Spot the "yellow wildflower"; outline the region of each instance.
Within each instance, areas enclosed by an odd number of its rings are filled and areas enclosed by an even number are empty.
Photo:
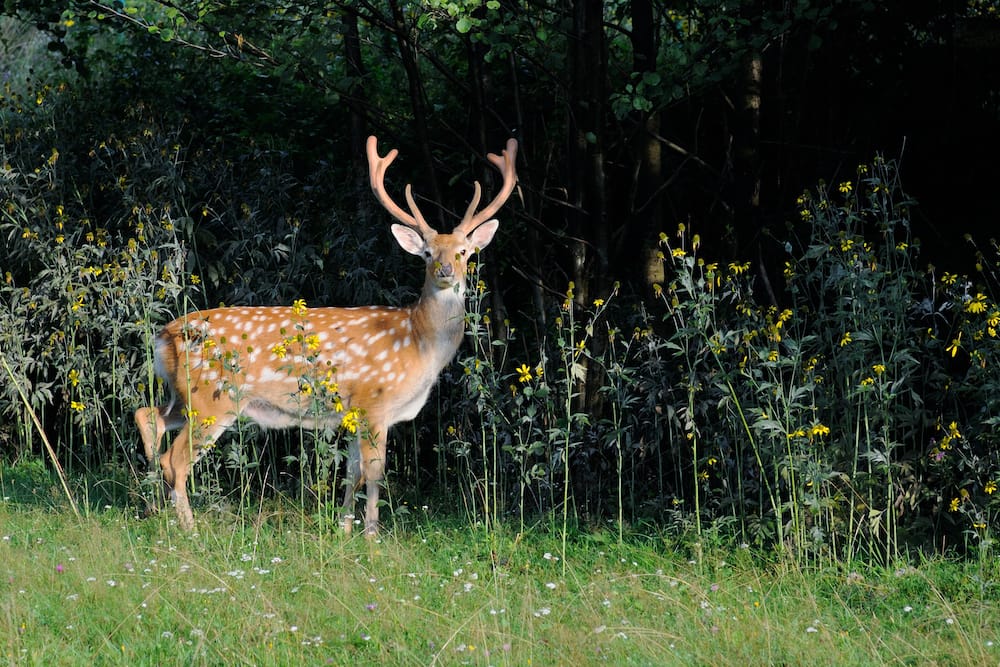
[[[341,424],[343,428],[353,434],[357,433],[363,419],[363,411],[357,408],[351,408],[344,416]]]
[[[978,293],[965,304],[964,309],[967,312],[975,314],[986,312],[987,308],[987,296],[981,293]]]
[[[307,310],[306,304],[304,299],[298,299],[293,302],[292,306],[292,310],[295,315],[300,317],[304,316]]]
[[[843,347],[849,344],[852,340],[851,332],[848,331],[844,333],[839,343],[839,347]]]
[[[830,428],[820,423],[811,426],[809,432],[810,437],[825,436],[830,434]]]
[[[961,346],[961,342],[962,332],[959,332],[958,336],[950,342],[950,344],[945,348],[948,353],[954,358]]]
[[[985,484],[984,488],[984,492],[989,495],[995,493],[998,487],[997,482],[992,479]]]
[[[529,382],[532,378],[532,369],[525,364],[523,364],[514,371],[518,374],[518,378],[521,383]]]

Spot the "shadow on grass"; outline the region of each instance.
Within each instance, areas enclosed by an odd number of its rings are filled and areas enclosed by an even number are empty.
[[[0,500],[5,503],[31,508],[68,509],[70,503],[56,473],[41,458],[19,459],[16,463],[0,462]],[[137,484],[128,477],[129,471],[108,465],[83,475],[71,473],[67,475],[67,484],[80,511],[104,510],[110,507],[124,510],[136,507],[141,501],[137,494]]]

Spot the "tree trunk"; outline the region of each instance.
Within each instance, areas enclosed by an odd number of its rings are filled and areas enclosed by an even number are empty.
[[[413,128],[415,139],[425,165],[427,177],[423,179],[430,190],[428,198],[434,202],[433,211],[421,209],[425,216],[436,218],[438,230],[442,230],[444,221],[443,209],[440,205],[443,199],[434,168],[434,160],[429,139],[426,108],[424,101],[422,81],[419,70],[416,51],[413,44],[401,9],[397,0],[390,0],[390,7],[394,28],[394,35],[397,42],[401,60],[406,74],[408,94],[413,115]]]
[[[608,255],[609,247],[609,234],[607,226],[603,136],[607,71],[607,58],[604,31],[603,0],[572,0],[572,29],[569,39],[569,65],[571,73],[569,135],[569,202],[572,208],[570,229],[572,272],[574,285],[573,294],[577,305],[589,306],[594,298],[607,296],[610,290]],[[600,368],[581,355],[579,362],[585,367],[585,379],[577,385],[577,409],[593,414],[600,412]],[[599,335],[591,339],[592,353],[599,354],[605,339]]]
[[[367,132],[365,116],[356,101],[364,98],[363,83],[366,73],[362,58],[357,15],[352,12],[344,12],[343,17],[344,52],[347,73],[351,80],[347,98],[354,101],[350,105],[350,157],[354,179],[353,189],[363,220],[368,221],[372,215],[374,200],[370,195],[365,146]]]
[[[662,170],[662,148],[659,140],[661,117],[659,111],[655,110],[648,113],[637,112],[636,120],[638,127],[635,137],[633,151],[637,162],[635,192],[631,208],[633,215],[633,227],[624,238],[623,256],[640,256],[642,261],[634,265],[633,278],[638,286],[651,287],[654,283],[662,284],[665,278],[663,262],[658,257],[658,235],[663,229],[661,198],[658,191],[663,179]],[[651,0],[632,0],[632,24],[633,70],[636,80],[640,80],[645,73],[656,73],[657,53],[656,30]]]

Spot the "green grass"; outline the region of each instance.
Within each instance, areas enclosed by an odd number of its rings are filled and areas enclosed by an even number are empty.
[[[142,521],[120,508],[89,509],[77,519],[40,469],[0,468],[0,642],[8,664],[70,665],[251,664],[345,664],[349,662],[414,665],[753,664],[996,664],[1000,659],[1000,618],[995,565],[937,560],[886,570],[835,568],[807,572],[778,557],[751,553],[749,549],[700,546],[665,537],[630,535],[622,545],[610,532],[576,533],[569,541],[566,563],[560,562],[561,535],[538,526],[520,535],[483,529],[414,509],[377,541],[346,537],[290,506],[272,506],[261,516],[199,512],[197,533],[180,534],[170,511]]]

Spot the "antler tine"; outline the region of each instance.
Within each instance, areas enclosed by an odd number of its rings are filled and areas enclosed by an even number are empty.
[[[494,199],[483,209],[476,214],[475,210],[480,200],[481,188],[479,183],[475,181],[475,194],[463,219],[456,228],[456,232],[462,231],[468,233],[491,218],[503,205],[510,196],[517,182],[516,169],[516,158],[518,145],[515,139],[509,138],[502,155],[488,154],[487,158],[501,173],[503,177],[503,185]]]
[[[384,157],[379,156],[377,146],[377,138],[373,135],[368,137],[366,147],[369,164],[370,185],[377,199],[390,215],[402,223],[419,231],[425,236],[437,234],[427,223],[418,208],[412,196],[410,183],[406,185],[405,194],[411,213],[407,212],[390,198],[385,189],[384,180],[385,173],[398,154],[398,149],[391,149]]]

